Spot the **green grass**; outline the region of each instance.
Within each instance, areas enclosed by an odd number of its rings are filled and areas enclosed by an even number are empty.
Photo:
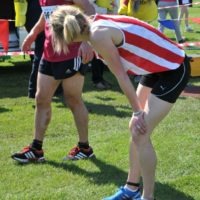
[[[52,120],[46,134],[44,146],[47,162],[43,164],[37,164],[19,165],[10,158],[11,153],[18,151],[25,145],[29,144],[32,139],[34,108],[33,110],[34,101],[27,98],[27,91],[28,79],[30,71],[30,64],[28,60],[19,60],[23,57],[15,57],[8,61],[11,63],[1,63],[0,72],[0,133],[1,137],[0,144],[0,161],[1,165],[0,172],[1,176],[0,187],[0,199],[5,200],[26,200],[30,199],[39,200],[79,200],[99,200],[103,197],[112,194],[118,186],[123,185],[127,177],[128,165],[128,149],[129,139],[128,124],[131,114],[131,109],[125,97],[121,92],[117,84],[115,79],[109,72],[105,71],[105,78],[111,81],[113,85],[112,90],[104,91],[100,91],[94,90],[91,81],[91,76],[90,72],[87,74],[83,97],[89,111],[90,121],[89,126],[90,142],[94,149],[97,158],[92,160],[87,160],[75,162],[61,162],[64,156],[77,141],[77,136],[72,116],[69,110],[64,107],[62,98],[54,98],[52,103],[53,115]],[[156,182],[156,198],[159,200],[200,200],[200,194],[199,187],[200,183],[200,162],[199,158],[200,152],[199,143],[200,117],[199,113],[200,107],[200,103],[199,99],[188,97],[180,97],[174,108],[156,130],[153,136],[153,140],[158,156],[158,164]],[[189,81],[193,84],[199,84],[200,78],[196,78]]]
[[[90,122],[89,123],[89,134],[90,142],[94,149],[96,155],[96,159],[73,162],[63,162],[62,159],[71,148],[77,141],[77,135],[74,124],[72,115],[68,109],[64,106],[62,98],[54,98],[52,105],[53,113],[52,120],[47,131],[44,146],[46,162],[42,164],[37,164],[19,165],[10,158],[11,153],[18,151],[25,145],[29,144],[33,138],[34,108],[34,101],[27,98],[27,92],[28,80],[31,68],[28,56],[25,60],[21,56],[12,58],[4,62],[0,62],[0,134],[1,138],[0,143],[0,200],[99,200],[103,197],[111,194],[121,185],[123,185],[127,177],[128,167],[128,149],[129,141],[128,122],[132,113],[129,105],[125,97],[121,92],[115,79],[109,72],[105,72],[105,79],[109,80],[113,85],[112,90],[104,91],[100,91],[94,90],[91,80],[91,74],[87,73],[83,96],[84,100],[89,111]],[[156,181],[156,200],[200,200],[200,161],[199,157],[200,153],[200,100],[190,97],[180,97],[171,112],[156,129],[153,137],[153,141],[158,157],[158,163]],[[193,33],[184,33],[188,41],[199,41],[199,25],[195,24],[191,24],[196,31]],[[195,17],[199,16],[199,6],[195,6],[190,9],[190,16]],[[190,79],[190,84],[196,85],[200,85],[200,77]],[[187,50],[187,54],[200,54],[200,50]],[[169,37],[174,38],[174,33],[166,29],[166,33]]]

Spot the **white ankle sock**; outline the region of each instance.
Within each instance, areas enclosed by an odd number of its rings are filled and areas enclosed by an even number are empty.
[[[124,187],[124,188],[129,191],[134,192],[135,192],[139,189],[134,190],[129,188],[129,186],[128,188],[126,184]]]

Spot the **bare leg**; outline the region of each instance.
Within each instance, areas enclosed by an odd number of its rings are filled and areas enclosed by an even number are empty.
[[[130,162],[130,170],[128,175],[128,179],[127,179],[129,182],[138,183],[140,182],[141,173],[140,170],[140,166],[138,156],[136,152],[136,149],[135,144],[131,139],[130,144],[129,158]],[[145,87],[140,84],[139,84],[136,91],[138,99],[139,99],[141,107],[144,109],[146,103],[149,95],[151,91],[151,88]],[[133,189],[137,189],[136,187],[128,185],[128,187]],[[135,170],[132,170],[133,169]]]
[[[88,112],[86,108],[82,99],[82,92],[84,81],[84,76],[82,76],[82,75],[78,73],[76,74],[70,78],[63,80],[63,86],[64,96],[65,100],[72,112],[74,117],[75,122],[79,136],[79,142],[84,142],[82,143],[88,142]]]
[[[145,115],[145,120],[147,124],[148,130],[146,134],[144,135],[138,134],[133,132],[133,128],[131,125],[130,127],[132,134],[133,144],[134,142],[137,157],[139,160],[141,173],[142,175],[144,188],[143,191],[143,197],[148,199],[152,199],[153,198],[154,188],[155,177],[156,163],[156,155],[153,147],[151,141],[150,137],[153,130],[166,115],[167,115],[171,108],[173,104],[168,103],[159,99],[153,95],[151,94],[150,94],[144,110],[146,114]],[[130,171],[134,171],[133,167],[132,169],[131,167]]]
[[[34,138],[40,141],[43,141],[45,132],[50,121],[51,117],[51,103],[52,97],[56,89],[60,82],[60,81],[55,80],[53,77],[38,73],[37,87],[36,100],[35,122],[35,125]]]

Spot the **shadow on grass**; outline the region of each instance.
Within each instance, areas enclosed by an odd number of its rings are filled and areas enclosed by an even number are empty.
[[[167,184],[159,183],[161,182],[156,182],[156,186],[154,187],[156,187],[155,194],[156,200],[195,200],[194,198],[178,190]]]
[[[114,106],[102,104],[97,104],[86,102],[86,105],[90,114],[94,113],[99,115],[110,116],[115,116],[120,118],[125,117],[130,117],[131,115],[131,110],[129,106],[123,106],[117,105],[119,106]]]
[[[97,172],[91,171],[83,169],[76,165],[76,161],[63,161],[62,163],[51,160],[47,160],[44,164],[50,165],[53,167],[60,168],[68,172],[71,172],[75,174],[78,174],[87,178],[89,178],[90,181],[95,184],[102,185],[110,183],[116,184],[117,186],[120,185],[121,181],[121,180],[125,180],[127,176],[127,173],[116,167],[107,163],[103,162],[103,161],[96,158],[92,158],[86,161],[91,162],[100,170]]]
[[[7,109],[7,108],[0,107],[0,113],[7,112],[11,111],[11,109]]]
[[[109,164],[99,159],[95,158],[92,159],[88,160],[89,161],[96,165],[96,166],[99,170],[99,172],[94,172],[87,170],[85,170],[76,165],[76,161],[71,161],[60,163],[57,162],[52,160],[47,160],[44,164],[50,165],[50,166],[62,169],[65,171],[69,172],[83,176],[87,178],[94,184],[100,185],[111,184],[115,184],[117,188],[124,184],[125,179],[126,180],[127,176],[127,172],[123,171],[115,166]],[[159,182],[156,182],[156,190],[155,192],[156,200],[194,200],[194,198],[174,188],[168,184],[164,184]]]
[[[0,66],[0,89],[1,93],[0,94],[0,98],[15,98],[25,96],[27,96],[28,90],[28,81],[31,71],[31,66],[30,61],[26,61],[28,62],[22,62],[14,63],[14,65],[4,67]]]
[[[94,113],[98,115],[109,116],[115,116],[120,118],[125,117],[130,117],[132,112],[130,106],[116,105],[115,106],[103,104],[104,103],[93,103],[88,101],[84,101],[85,104],[88,110],[89,114],[94,114]],[[55,98],[54,97],[52,101],[59,104],[56,105],[57,108],[63,108],[68,109],[64,102],[63,97],[61,96],[59,96]],[[103,98],[99,98],[100,100],[108,102],[114,100],[113,98],[105,98],[101,97]],[[63,104],[60,104],[61,103]]]

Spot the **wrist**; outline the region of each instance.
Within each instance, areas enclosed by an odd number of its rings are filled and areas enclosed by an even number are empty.
[[[144,112],[141,110],[140,111],[135,112],[134,111],[132,116],[136,117],[137,116],[138,116]]]

